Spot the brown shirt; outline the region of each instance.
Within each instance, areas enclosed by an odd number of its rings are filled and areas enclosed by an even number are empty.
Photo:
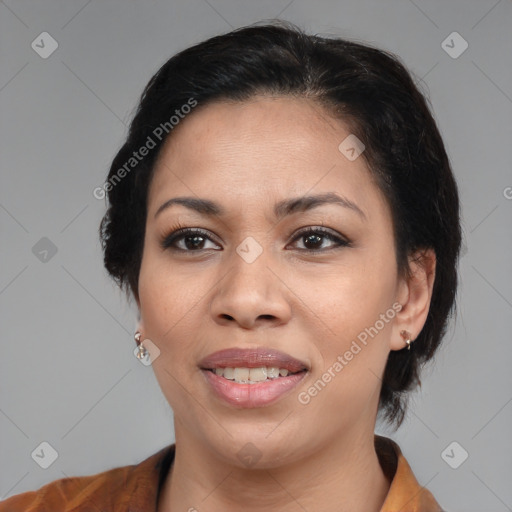
[[[159,494],[174,458],[175,443],[164,448],[137,464],[114,468],[94,475],[59,479],[49,483],[37,490],[18,494],[0,502],[0,512],[156,512]],[[431,493],[419,485],[398,445],[389,438],[375,435],[375,447],[382,469],[391,481],[390,488],[380,512],[443,512]]]

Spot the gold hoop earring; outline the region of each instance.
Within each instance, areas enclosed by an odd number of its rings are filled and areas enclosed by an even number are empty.
[[[407,350],[410,350],[411,346],[411,344],[414,340],[411,339],[411,336],[409,332],[405,330],[400,331],[400,335],[404,338],[405,342],[407,345]]]

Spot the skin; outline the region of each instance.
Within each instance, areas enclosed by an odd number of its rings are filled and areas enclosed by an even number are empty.
[[[391,214],[388,203],[374,182],[363,156],[350,162],[337,148],[350,133],[348,127],[311,100],[282,97],[259,96],[244,102],[217,102],[197,109],[176,127],[160,153],[148,194],[148,211],[137,301],[142,335],[161,350],[152,367],[175,417],[176,459],[166,479],[158,506],[159,512],[172,510],[245,511],[379,511],[391,485],[381,469],[373,444],[381,380],[389,352],[407,347],[399,332],[405,328],[415,339],[428,315],[435,269],[435,254],[426,250],[421,266],[411,261],[412,277],[400,278],[396,265]],[[228,347],[273,347],[307,363],[311,371],[293,391],[274,404],[252,409],[237,409],[215,397],[198,366],[200,360],[211,353]],[[353,340],[398,302],[403,307],[306,406],[297,399],[349,349]],[[277,220],[273,219],[273,204],[286,198],[336,191],[362,209],[364,217],[353,210],[330,203]],[[154,216],[162,203],[179,196],[207,198],[226,208],[226,216],[208,217],[177,204]],[[174,242],[182,251],[162,248],[160,243],[178,221],[185,227],[206,229],[210,237],[196,248],[185,240]],[[334,236],[350,239],[350,246],[340,246],[325,236],[308,244],[308,236],[295,237],[300,228],[328,227]],[[247,263],[235,250],[247,236],[255,238],[263,252],[253,263]],[[250,441],[262,456],[254,466],[248,468],[236,455]]]

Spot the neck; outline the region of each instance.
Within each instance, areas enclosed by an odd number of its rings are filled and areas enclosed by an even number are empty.
[[[291,464],[265,469],[246,469],[234,464],[227,464],[211,450],[184,431],[176,424],[176,452],[174,461],[163,487],[157,512],[176,510],[195,512],[205,508],[212,512],[227,512],[243,510],[247,512],[266,510],[270,512],[286,510],[291,512],[309,510],[321,510],[325,512],[379,512],[389,490],[390,482],[383,471],[375,451],[373,431],[363,433],[356,431],[332,442]]]

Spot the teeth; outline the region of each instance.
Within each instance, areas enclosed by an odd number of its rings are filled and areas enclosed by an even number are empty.
[[[215,368],[214,372],[217,376],[221,376],[229,380],[233,380],[238,383],[247,383],[251,384],[265,381],[281,377],[286,377],[290,372],[286,369],[281,369],[277,367],[268,367],[248,368],[244,367],[232,368]]]
[[[266,367],[263,367],[259,368],[251,368],[249,374],[249,380],[254,382],[258,382],[265,381],[267,378],[267,372]]]
[[[237,382],[247,382],[249,379],[250,370],[247,368],[242,367],[240,368],[235,368],[234,371],[234,380]]]
[[[267,377],[270,378],[275,378],[279,377],[279,368],[275,367],[270,367],[266,369],[267,371]]]
[[[221,373],[221,376],[223,376],[227,379],[232,380],[234,380],[234,368],[227,368],[221,369],[223,368],[219,368],[215,370],[223,370],[223,373]]]

